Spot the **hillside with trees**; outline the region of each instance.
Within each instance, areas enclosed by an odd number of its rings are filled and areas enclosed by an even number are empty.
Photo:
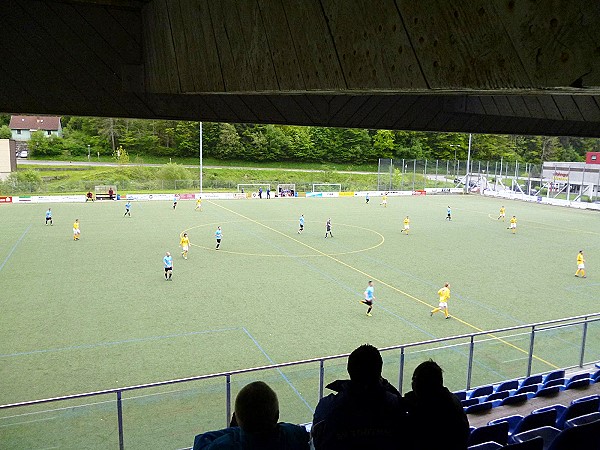
[[[468,134],[289,126],[218,123],[203,123],[203,154],[216,159],[261,162],[285,161],[360,164],[375,162],[381,157],[398,159],[463,160],[467,158]],[[199,145],[199,129],[198,122],[62,116],[63,137],[47,137],[35,132],[29,145],[34,158],[51,158],[59,156],[84,156],[88,154],[114,155],[120,147],[130,156],[197,157]],[[535,163],[546,161],[583,161],[587,151],[600,151],[600,139],[590,138],[477,134],[473,136],[472,158],[479,160],[504,160]],[[10,137],[8,126],[10,115],[0,115],[0,137]]]

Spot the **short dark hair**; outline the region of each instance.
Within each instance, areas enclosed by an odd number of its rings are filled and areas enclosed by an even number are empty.
[[[420,364],[413,373],[412,380],[412,388],[417,394],[433,388],[439,388],[443,387],[443,370],[436,362],[431,359]]]
[[[347,370],[351,380],[363,384],[371,384],[377,382],[381,377],[383,362],[381,355],[378,349],[368,343],[360,346],[351,353],[348,359]]]
[[[267,432],[275,428],[279,418],[279,406],[276,393],[265,383],[261,381],[255,381],[243,387],[238,394],[235,401],[235,413],[236,419],[240,427],[248,432]]]

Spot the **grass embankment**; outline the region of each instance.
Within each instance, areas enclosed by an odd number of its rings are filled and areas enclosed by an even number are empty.
[[[161,167],[127,166],[79,166],[75,167],[28,165],[26,170],[30,176],[16,184],[8,182],[0,185],[0,192],[4,195],[35,193],[51,194],[56,193],[80,193],[94,189],[95,185],[116,184],[119,191],[140,192],[174,192],[184,190],[199,190],[199,170],[188,169],[180,165],[168,164]],[[218,169],[204,169],[203,174],[203,189],[209,191],[236,191],[238,184],[267,183],[271,184],[271,189],[276,189],[277,184],[296,184],[296,191],[312,191],[312,183],[340,183],[344,191],[361,190],[377,190],[378,178],[376,173],[343,173],[331,170],[318,172],[314,171],[273,169],[255,170],[248,168],[220,168]],[[421,175],[406,174],[403,182],[401,176],[395,176],[392,189],[413,189],[413,183],[417,190],[425,186],[425,178]],[[452,184],[426,180],[427,187],[446,187]],[[389,188],[389,178],[382,189]]]
[[[359,164],[327,163],[293,162],[287,161],[261,162],[257,162],[237,160],[222,160],[206,157],[203,160],[203,166],[236,167],[269,168],[278,169],[315,170],[332,171],[347,171],[370,172],[377,172],[377,163]],[[131,164],[167,164],[172,163],[187,166],[199,166],[199,157],[173,158],[148,155],[142,156],[133,156],[129,159]],[[61,161],[88,162],[87,156],[58,156],[51,159]],[[114,163],[115,159],[110,156],[102,156],[98,157],[91,157],[90,162]],[[35,157],[29,159],[35,161]]]

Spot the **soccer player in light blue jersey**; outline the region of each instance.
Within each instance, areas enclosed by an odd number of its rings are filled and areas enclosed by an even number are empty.
[[[126,210],[124,214],[124,217],[127,216],[131,217],[130,211],[131,205],[130,201],[127,201],[127,203],[125,205]]]
[[[451,208],[449,205],[447,208],[447,215],[446,220],[451,221],[452,219],[452,213]]]
[[[362,303],[368,306],[368,309],[366,315],[370,317],[373,315],[371,313],[373,302],[375,299],[373,282],[369,279],[368,285],[364,293],[364,300],[360,301],[360,303]]]
[[[217,251],[220,247],[222,238],[222,231],[220,226],[218,226],[216,231],[215,233],[216,245],[216,249]]]
[[[166,252],[166,254],[164,258],[163,259],[165,276],[165,280],[168,281],[172,281],[173,259],[170,253],[171,252]]]
[[[53,224],[51,208],[48,208],[48,209],[45,214],[45,225],[49,224],[47,223],[49,222],[52,227]]]
[[[299,219],[299,227],[298,234],[301,234],[303,232],[304,228],[304,224],[305,220],[303,214],[302,214]]]

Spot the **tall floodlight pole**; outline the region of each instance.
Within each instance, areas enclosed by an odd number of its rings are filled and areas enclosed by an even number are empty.
[[[465,193],[469,193],[469,177],[471,153],[472,135],[472,133],[469,134],[468,150],[468,154],[466,171],[465,184]]]
[[[203,143],[202,122],[199,122],[199,182],[200,194],[204,193],[203,192]]]

